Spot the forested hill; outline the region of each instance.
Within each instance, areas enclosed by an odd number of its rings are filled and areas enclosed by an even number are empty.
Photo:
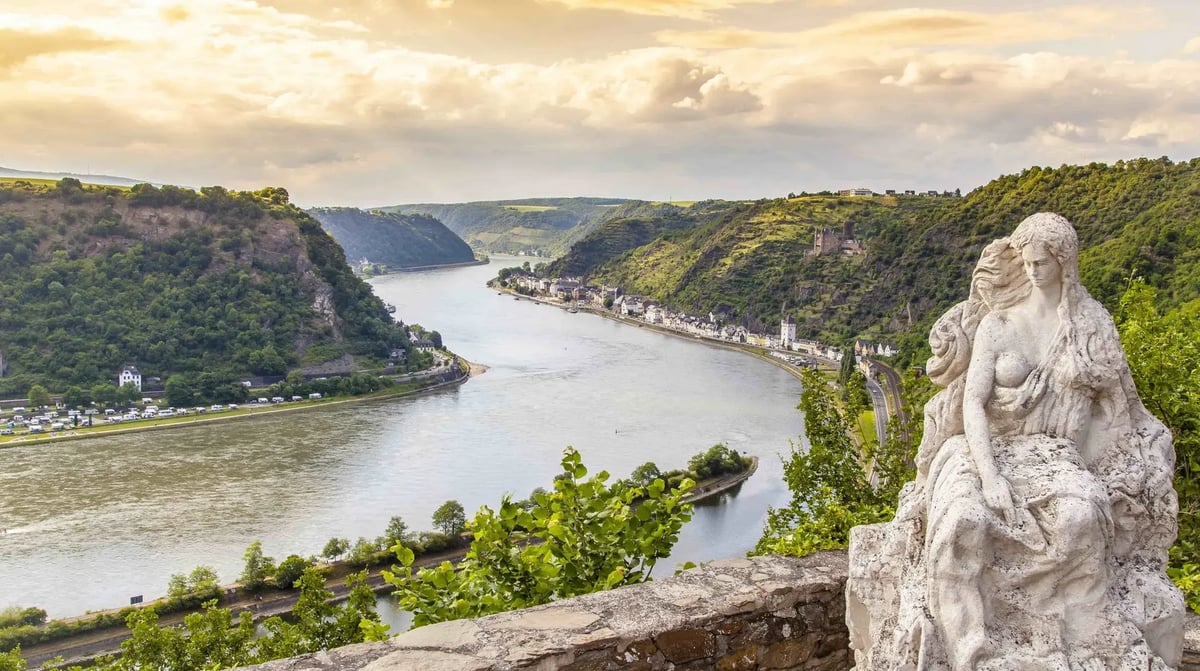
[[[352,263],[364,258],[374,263],[381,263],[391,268],[407,268],[468,262],[474,260],[474,254],[467,244],[439,221],[429,215],[408,215],[375,211],[365,211],[353,208],[317,208],[308,211],[339,243]]]
[[[1025,216],[1040,211],[1058,212],[1076,224],[1083,248],[1080,271],[1089,290],[1112,309],[1134,272],[1159,289],[1159,298],[1167,308],[1200,297],[1200,159],[1177,164],[1163,158],[1056,168],[1032,168],[994,181],[961,198],[925,197],[838,198],[817,196],[725,204],[699,203],[683,211],[654,218],[639,217],[609,221],[578,243],[550,271],[586,274],[594,281],[610,282],[692,312],[724,311],[735,321],[772,331],[783,310],[799,319],[802,334],[840,342],[858,335],[897,339],[918,347],[934,318],[966,295],[970,273],[984,244],[1009,233]],[[825,227],[841,233],[848,222],[866,249],[861,255],[811,255],[815,232]]]
[[[135,186],[130,189],[81,185],[76,179],[64,179],[50,187],[18,182],[0,183],[0,349],[8,365],[8,375],[0,378],[0,395],[20,394],[37,382],[53,391],[114,380],[121,365],[136,364],[144,376],[166,376],[173,373],[278,374],[290,367],[352,355],[386,359],[390,348],[408,348],[407,335],[365,283],[352,275],[340,247],[313,218],[288,203],[287,191],[273,187],[250,193],[207,187],[197,192],[176,187]]]
[[[613,214],[615,209],[632,201],[602,198],[534,198],[519,200],[474,202],[455,204],[410,204],[385,207],[380,210],[405,214],[422,214],[435,217],[475,248],[494,253],[526,253],[549,255],[561,253],[576,239]]]

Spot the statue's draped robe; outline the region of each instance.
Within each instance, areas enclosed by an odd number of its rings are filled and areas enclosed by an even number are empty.
[[[929,366],[930,377],[945,387],[927,405],[916,481],[904,488],[894,522],[857,528],[852,533],[847,617],[859,668],[871,670],[1050,669],[1152,669],[1178,666],[1181,644],[1183,599],[1165,575],[1166,550],[1175,538],[1177,505],[1172,484],[1174,455],[1169,432],[1138,401],[1113,323],[1105,310],[1084,293],[1060,326],[1048,351],[1019,386],[995,388],[986,409],[996,465],[1011,487],[1016,508],[1013,520],[1005,520],[983,502],[979,472],[963,434],[962,411],[966,369],[975,329],[988,309],[977,300],[964,301],[941,318],[931,336],[935,356]]]

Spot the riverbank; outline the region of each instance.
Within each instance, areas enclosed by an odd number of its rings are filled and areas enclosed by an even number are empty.
[[[649,330],[694,342],[749,354],[785,370],[798,379],[801,377],[799,368],[768,353],[769,351],[749,345],[729,342],[683,332],[638,320],[627,318],[604,309],[598,309],[589,305],[570,305],[542,298],[520,294],[509,289],[498,287],[488,287],[521,300],[525,300],[561,309],[565,311],[574,308],[577,312],[594,315],[626,325]],[[821,360],[826,368],[835,369],[837,365],[832,361]]]
[[[68,637],[23,649],[22,654],[32,668],[60,657],[64,660],[63,666],[89,663],[97,658],[118,653],[122,642],[129,638],[129,631],[123,625]],[[237,583],[221,586],[222,600],[219,607],[230,609],[235,618],[242,612],[250,612],[255,622],[289,613],[299,598],[298,590],[275,591],[269,590],[257,596],[246,595],[237,590]],[[708,479],[698,483],[685,499],[689,504],[700,504],[713,501],[739,487],[757,472],[760,458],[751,455],[751,463],[744,471]],[[345,584],[345,575],[364,569],[351,566],[344,561],[337,561],[325,565],[329,572],[326,578],[326,586],[334,595],[332,601],[337,602],[345,599],[350,591]],[[445,561],[457,562],[466,554],[468,547],[420,556],[414,562],[414,567],[434,567]],[[391,568],[389,564],[368,568],[367,583],[376,594],[389,593],[391,586],[382,578],[382,571]],[[159,622],[160,626],[176,626],[182,624],[185,617],[193,611],[182,611],[161,616]],[[91,613],[86,616],[64,619],[70,621],[95,616],[101,613]]]
[[[427,393],[463,384],[471,378],[487,372],[488,366],[471,362],[459,356],[453,355],[467,368],[467,374],[453,380],[438,382],[412,381],[398,383],[393,387],[358,396],[299,401],[254,408],[244,406],[235,411],[226,411],[218,415],[196,415],[158,420],[143,420],[137,425],[106,425],[76,428],[49,434],[0,437],[0,449],[38,445],[49,443],[113,436],[141,432],[166,430],[229,421],[250,419],[294,412],[329,408],[348,404],[387,400]]]

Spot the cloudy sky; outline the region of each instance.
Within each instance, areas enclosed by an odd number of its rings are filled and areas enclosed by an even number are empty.
[[[750,198],[837,187],[970,189],[1022,167],[1167,155],[1177,160],[1200,156],[1200,3],[1195,0],[1004,0],[186,0],[0,0],[0,166],[20,169],[105,173],[186,185],[285,186],[300,205],[369,205],[561,195],[623,196],[655,199]]]

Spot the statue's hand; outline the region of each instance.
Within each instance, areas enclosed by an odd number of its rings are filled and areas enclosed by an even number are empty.
[[[1002,516],[1006,523],[1013,524],[1016,518],[1014,501],[1009,483],[998,471],[981,473],[982,492],[985,502],[993,511]]]

